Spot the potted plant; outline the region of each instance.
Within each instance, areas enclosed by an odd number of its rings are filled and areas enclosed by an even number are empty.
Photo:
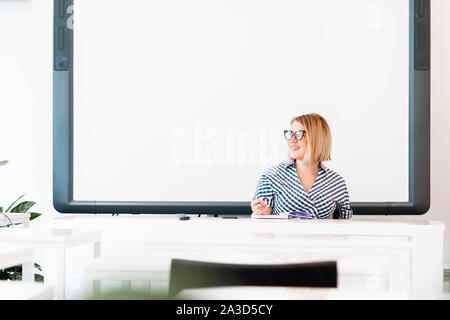
[[[9,215],[16,213],[27,213],[36,203],[32,201],[23,201],[19,203],[17,202],[20,200],[26,195],[24,194],[17,199],[4,211],[2,206],[0,206],[0,215],[4,215],[9,219]],[[22,266],[17,266],[9,268],[0,270],[0,280],[22,280]],[[30,212],[30,221],[35,219],[41,215],[40,213]],[[35,281],[43,282],[44,278],[41,274],[35,274]],[[4,166],[9,162],[5,160],[6,161],[0,161],[0,166]],[[8,225],[5,226],[8,228],[21,223],[13,224],[12,222]],[[35,263],[35,268],[40,271],[42,271],[41,267]]]

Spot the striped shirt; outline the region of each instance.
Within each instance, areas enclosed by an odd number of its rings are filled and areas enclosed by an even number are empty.
[[[269,167],[261,176],[253,200],[258,199],[263,199],[269,206],[273,208],[272,214],[279,214],[285,212],[300,211],[312,213],[315,218],[327,219],[331,219],[335,210],[339,212],[339,218],[347,219],[352,217],[353,213],[350,204],[350,200],[345,181],[340,175],[320,163],[318,174],[308,194],[300,182],[295,166],[294,159],[289,162]]]

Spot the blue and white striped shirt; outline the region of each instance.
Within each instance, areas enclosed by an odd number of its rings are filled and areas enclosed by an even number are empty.
[[[339,213],[339,218],[347,219],[352,217],[353,213],[350,205],[350,201],[345,181],[340,175],[320,163],[318,174],[308,194],[300,182],[295,166],[294,159],[289,162],[270,167],[263,173],[259,181],[253,200],[258,199],[263,199],[269,206],[273,208],[272,214],[279,214],[284,212],[299,211],[308,212],[314,215],[315,218],[330,219],[333,217],[333,212],[337,209]]]

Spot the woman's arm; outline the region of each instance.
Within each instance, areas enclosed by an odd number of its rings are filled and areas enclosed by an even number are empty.
[[[350,205],[350,200],[347,188],[344,180],[343,183],[343,187],[342,192],[339,196],[337,200],[337,209],[339,213],[338,218],[339,219],[348,219],[352,218],[353,214],[353,212]]]
[[[251,202],[252,212],[252,214],[259,215],[271,215],[272,213],[272,207],[267,206],[266,201],[265,203],[264,199],[256,199]]]
[[[274,203],[274,192],[271,184],[268,178],[263,174],[260,179],[258,183],[256,192],[251,203],[252,210],[253,214],[264,215],[268,215],[272,214]]]

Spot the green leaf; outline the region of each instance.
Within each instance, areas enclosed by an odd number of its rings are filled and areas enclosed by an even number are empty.
[[[35,219],[42,215],[43,214],[32,212],[30,214],[30,221]]]
[[[0,270],[0,280],[13,280],[12,274],[14,273],[11,273],[10,269],[2,269],[4,270]]]
[[[35,205],[35,202],[31,201],[25,201],[19,204],[11,210],[11,213],[26,213],[31,207]]]
[[[2,166],[6,165],[9,161],[5,160],[0,162],[0,166]]]
[[[3,213],[3,207],[0,207],[0,213]]]
[[[34,267],[40,271],[42,271],[42,268],[39,264],[35,263],[34,262]]]
[[[8,213],[9,211],[13,206],[18,201],[23,197],[26,195],[24,194],[22,195],[11,204],[5,212]]]
[[[44,276],[37,274],[33,275],[35,276],[35,282],[39,282],[43,283],[44,281]]]
[[[14,280],[21,280],[23,279],[22,275],[22,271],[20,270],[21,271],[16,271],[14,274]]]

